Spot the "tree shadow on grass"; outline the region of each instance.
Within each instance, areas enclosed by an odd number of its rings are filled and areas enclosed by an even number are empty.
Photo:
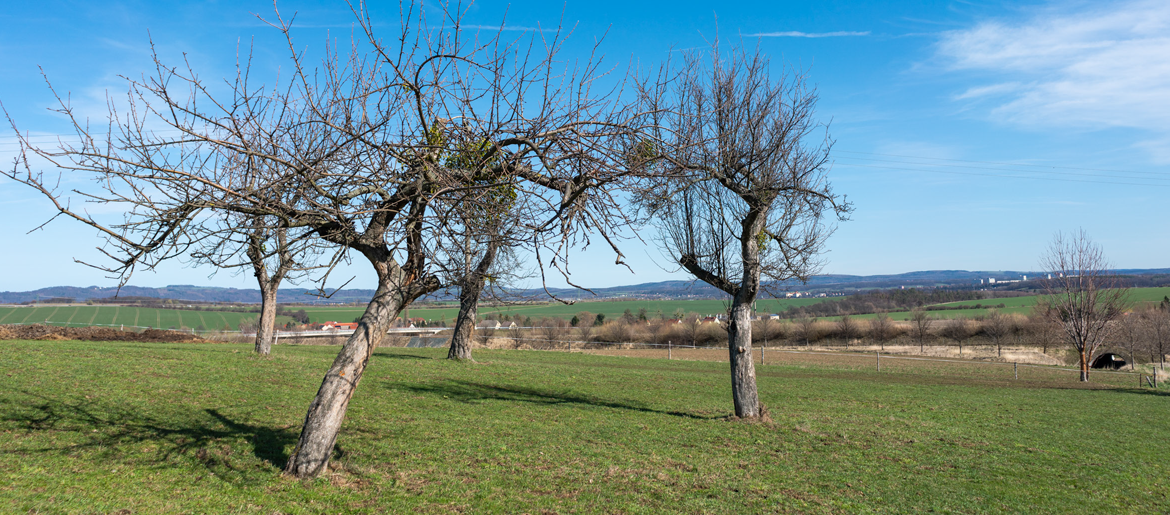
[[[261,461],[282,470],[289,458],[283,449],[296,441],[299,433],[289,427],[269,427],[236,420],[216,409],[153,414],[138,407],[123,406],[87,399],[66,400],[50,398],[28,392],[20,392],[29,397],[21,402],[12,398],[0,399],[0,419],[4,426],[14,426],[32,433],[42,432],[53,439],[52,433],[73,432],[78,438],[60,438],[62,444],[22,448],[19,452],[69,455],[88,451],[97,452],[100,458],[152,462],[157,466],[180,463],[192,457],[221,479],[246,482],[256,479],[251,473],[256,471],[256,463],[234,458],[232,444],[242,439],[250,445],[251,454]],[[158,448],[146,458],[140,449],[131,448],[136,444],[154,444]]]
[[[375,351],[373,354],[374,357],[385,359],[419,360],[433,360],[436,358],[411,354],[399,353],[394,353],[383,351]]]
[[[723,419],[727,417],[716,415],[708,416],[680,411],[657,410],[638,403],[602,399],[597,397],[562,391],[547,390],[527,387],[494,385],[464,381],[449,380],[441,383],[418,384],[414,385],[389,384],[388,388],[420,393],[445,396],[458,401],[468,403],[485,400],[498,400],[545,405],[577,405],[601,407],[667,415],[685,418],[707,420]]]

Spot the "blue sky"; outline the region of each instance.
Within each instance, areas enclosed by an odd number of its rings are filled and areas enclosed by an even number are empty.
[[[654,67],[674,50],[703,47],[714,37],[759,47],[772,57],[774,67],[793,66],[807,71],[820,93],[819,113],[836,139],[830,176],[836,190],[855,203],[856,213],[828,240],[825,273],[880,274],[932,269],[1032,270],[1054,233],[1084,228],[1119,268],[1170,267],[1170,225],[1166,199],[1170,194],[1170,3],[1159,1],[1081,2],[579,2],[558,2],[478,2],[467,9],[467,23],[498,27],[506,11],[509,29],[572,27],[568,53],[584,56],[599,37],[606,60],[621,71],[630,63]],[[65,130],[61,118],[46,111],[53,101],[37,68],[41,66],[60,92],[70,94],[77,109],[99,123],[107,95],[125,93],[118,75],[139,75],[150,70],[150,40],[164,57],[177,65],[183,54],[205,78],[231,75],[239,46],[254,42],[257,61],[274,71],[287,51],[276,33],[252,15],[272,16],[271,2],[16,2],[0,12],[0,100],[22,129],[45,139]],[[79,224],[60,219],[40,231],[26,234],[54,214],[45,200],[10,182],[0,182],[1,290],[23,290],[55,285],[112,285],[116,282],[73,260],[97,260],[98,235]],[[658,250],[632,239],[623,246],[635,273],[614,267],[612,257],[598,248],[574,258],[574,281],[593,287],[686,278],[663,269]],[[296,13],[295,36],[303,48],[320,49],[327,37],[347,39],[353,18],[344,2],[279,2],[282,14]],[[137,285],[204,284],[254,288],[251,277],[173,264],[134,277]],[[372,3],[374,22],[397,23],[397,3]],[[9,167],[14,144],[10,126],[0,127],[0,156]],[[355,287],[373,287],[367,265],[354,262]]]

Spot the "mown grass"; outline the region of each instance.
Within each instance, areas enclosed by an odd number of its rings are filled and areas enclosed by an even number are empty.
[[[379,349],[362,381],[339,440],[334,471],[306,483],[279,477],[307,406],[337,347],[277,346],[271,359],[254,358],[246,345],[37,342],[6,341],[0,349],[0,513],[354,513],[401,512],[612,513],[866,513],[1165,513],[1169,508],[1167,396],[1147,389],[1088,389],[812,367],[762,365],[758,370],[762,400],[772,410],[773,424],[730,421],[727,364],[607,357],[537,351],[477,351],[478,363],[447,363],[442,349]]]

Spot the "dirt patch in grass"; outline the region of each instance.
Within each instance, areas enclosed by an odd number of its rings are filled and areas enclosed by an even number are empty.
[[[8,325],[0,326],[0,340],[48,340],[111,341],[166,342],[203,343],[209,341],[195,335],[174,331],[154,329],[149,329],[140,333],[136,332],[97,327],[62,327],[34,324],[32,325]]]

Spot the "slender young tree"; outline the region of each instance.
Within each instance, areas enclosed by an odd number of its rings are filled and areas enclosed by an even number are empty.
[[[1128,306],[1128,291],[1109,270],[1110,266],[1100,246],[1093,242],[1082,228],[1073,234],[1057,233],[1047,251],[1041,258],[1041,269],[1051,274],[1051,279],[1043,280],[1046,294],[1043,298],[1049,316],[1062,326],[1066,342],[1078,352],[1081,382],[1089,381],[1090,364],[1094,353],[1107,336],[1110,323],[1120,317]]]
[[[659,226],[661,249],[676,266],[730,296],[727,327],[733,401],[736,417],[753,418],[761,414],[751,350],[751,308],[762,287],[792,279],[804,281],[821,267],[818,257],[831,230],[826,219],[835,216],[843,219],[851,209],[844,199],[833,192],[827,179],[831,141],[815,117],[816,93],[802,73],[790,72],[773,77],[769,60],[761,54],[735,49],[724,55],[717,41],[707,54],[688,53],[671,89],[643,87],[644,112],[655,113],[648,138],[634,150],[637,163],[655,171],[639,193],[641,202]]]

